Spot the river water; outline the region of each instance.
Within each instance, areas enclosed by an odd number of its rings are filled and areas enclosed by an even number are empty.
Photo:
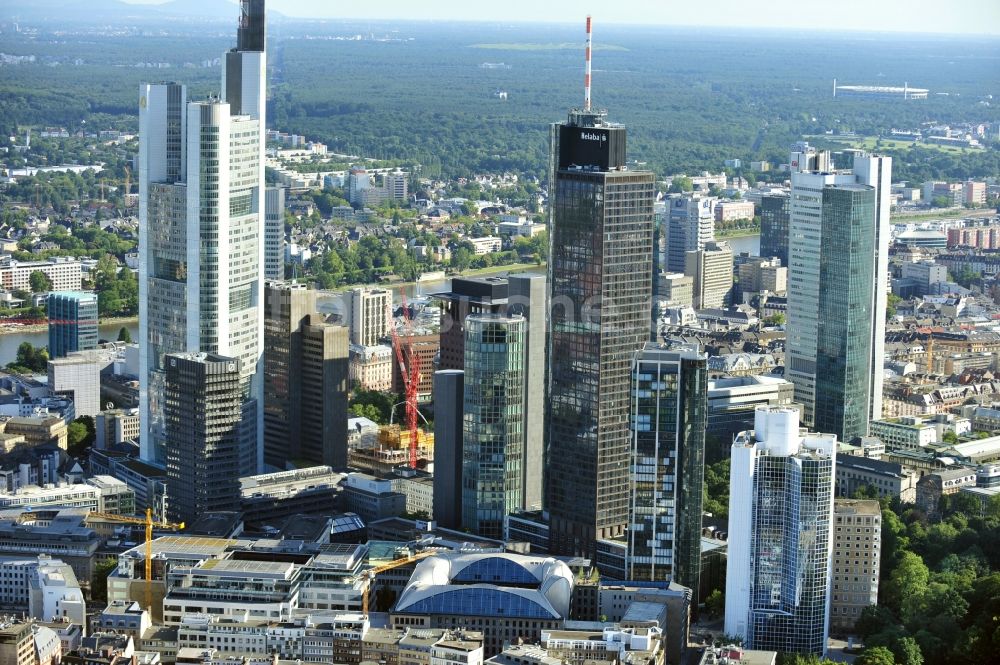
[[[0,334],[0,368],[15,360],[18,346],[27,340],[37,347],[47,346],[48,340],[47,330],[33,333],[14,333]],[[450,289],[450,279],[443,279],[410,284],[402,287],[408,299],[419,299],[434,293],[444,292]],[[345,291],[335,293],[324,293],[319,299],[319,310],[324,313],[335,313],[343,316],[345,309]],[[760,241],[759,235],[726,239],[735,255],[745,251],[755,256],[759,251]],[[117,339],[121,324],[108,324],[99,326],[99,339],[113,340]],[[139,339],[137,322],[126,325],[134,341]],[[392,287],[396,293],[398,298],[399,287]],[[531,268],[523,272],[533,272]]]

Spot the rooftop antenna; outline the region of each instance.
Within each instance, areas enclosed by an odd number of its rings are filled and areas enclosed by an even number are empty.
[[[586,18],[586,37],[585,60],[585,88],[584,111],[591,111],[591,64],[592,42],[592,19],[589,14]]]

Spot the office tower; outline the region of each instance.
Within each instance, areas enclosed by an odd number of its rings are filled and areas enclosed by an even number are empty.
[[[526,321],[523,317],[494,314],[470,315],[466,320],[462,492],[462,526],[479,535],[492,538],[503,538],[504,517],[523,508],[524,420],[524,344]]]
[[[419,364],[420,374],[417,389],[418,403],[429,403],[432,399],[434,361],[440,351],[440,336],[436,333],[431,333],[421,329],[415,329],[409,332],[402,330],[398,332],[403,345],[402,352],[406,367],[410,367],[410,358],[414,356]],[[400,395],[404,390],[404,385],[399,363],[394,361],[392,365],[392,391]]]
[[[634,353],[649,339],[652,278],[654,175],[646,171],[630,171],[625,168],[626,128],[608,122],[605,111],[571,110],[566,123],[551,125],[550,190],[551,202],[549,280],[549,415],[547,439],[547,502],[551,517],[550,530],[553,553],[595,557],[597,539],[621,537],[627,524],[630,444],[629,425],[631,366]]]
[[[881,414],[881,403],[889,224],[888,201],[891,159],[858,153],[854,159],[853,172],[793,172],[790,220],[786,377],[796,384],[796,400],[803,404],[805,420],[818,429],[835,433],[845,441],[865,435],[872,413]]]
[[[441,370],[434,373],[433,391],[435,403],[434,439],[433,519],[443,528],[456,529],[461,527],[462,513],[463,420],[464,402],[464,372],[460,370]]]
[[[325,322],[316,310],[316,291],[295,284],[268,283],[265,290],[264,414],[265,458],[269,465],[284,469],[289,460],[342,467],[347,463],[346,437],[347,427],[348,355],[347,328]]]
[[[688,252],[686,256],[685,274],[693,279],[693,305],[694,309],[718,308],[725,307],[731,304],[733,288],[733,254],[727,242],[709,242],[700,250]]]
[[[748,648],[820,655],[825,654],[830,614],[830,581],[833,517],[833,491],[837,437],[830,434],[812,434],[800,432],[797,409],[760,407],[755,414],[755,430],[741,433],[732,445],[725,621],[725,634],[743,637]]]
[[[877,605],[880,569],[881,543],[881,509],[878,500],[835,499],[834,511],[833,559],[832,594],[830,623],[833,630],[851,634],[865,607]]]
[[[50,358],[61,358],[72,352],[96,348],[98,341],[98,299],[96,293],[64,292],[50,292],[47,298],[46,311],[48,319],[48,348]]]
[[[658,277],[659,286],[658,291],[658,299],[664,306],[677,306],[690,307],[693,303],[693,295],[694,281],[693,277],[680,273],[671,273],[661,272]]]
[[[627,533],[626,579],[646,581],[673,581],[691,589],[698,596],[701,561],[701,528],[707,398],[707,360],[695,346],[672,351],[648,342],[636,355],[632,375],[632,452],[630,468],[632,479],[629,501],[629,529]]]
[[[374,346],[390,336],[392,321],[392,294],[390,290],[375,288],[356,288],[351,291],[350,333],[350,343],[365,346]]]
[[[830,172],[834,167],[830,150],[819,150],[805,142],[800,142],[794,143],[790,151],[789,169],[790,173],[805,172]]]
[[[703,249],[706,243],[714,240],[714,210],[717,199],[713,197],[707,197],[694,193],[671,195],[668,200],[666,235],[667,256],[665,269],[669,272],[685,272],[687,252]]]
[[[790,196],[783,194],[762,195],[760,208],[761,230],[759,255],[764,258],[777,257],[781,260],[781,265],[788,267]]]
[[[451,282],[451,291],[435,294],[433,297],[441,301],[440,336],[440,350],[439,369],[463,369],[465,360],[464,348],[465,340],[465,320],[470,315],[501,312],[507,307],[509,286],[508,279],[504,277],[455,278]]]
[[[264,103],[265,99],[264,0],[242,0],[237,48],[226,53],[221,87],[226,101],[188,102],[185,87],[176,83],[144,84],[140,90],[140,144],[139,155],[140,193],[140,409],[142,417],[141,458],[161,465],[165,460],[165,354],[205,352],[238,358],[244,417],[241,430],[256,440],[256,467],[263,465],[263,382],[257,371],[263,336],[264,196]]]
[[[264,236],[265,256],[264,279],[269,280],[284,280],[285,230],[285,189],[281,187],[267,187],[265,191],[265,232]]]
[[[211,353],[167,354],[165,358],[165,380],[166,460],[168,512],[173,521],[192,521],[206,511],[238,511],[240,507],[240,476],[252,475],[256,468],[255,441],[245,438],[241,424],[244,397],[243,380],[239,359]]]
[[[546,295],[546,280],[544,275],[526,273],[508,276],[508,315],[518,315],[526,318],[524,362],[524,463],[522,467],[523,507],[528,510],[541,509],[544,501],[544,482],[545,460],[544,442],[545,426],[545,407]]]

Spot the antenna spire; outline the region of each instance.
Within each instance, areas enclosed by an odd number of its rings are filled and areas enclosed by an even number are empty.
[[[592,42],[592,19],[589,14],[586,18],[586,42],[585,55],[584,110],[591,111],[591,64]]]

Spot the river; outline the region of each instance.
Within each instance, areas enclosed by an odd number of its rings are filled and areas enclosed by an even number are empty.
[[[38,332],[0,334],[0,367],[14,361],[18,346],[25,341],[29,341],[36,347],[48,346],[47,330]],[[403,289],[408,299],[419,299],[434,293],[444,292],[450,289],[450,278],[405,285]],[[326,293],[320,296],[318,306],[321,312],[344,315],[345,309],[345,292]],[[746,252],[755,255],[759,252],[760,235],[731,238],[726,240],[735,254]],[[108,324],[99,326],[99,339],[113,340],[117,339],[121,324]],[[134,341],[139,339],[137,322],[126,325]],[[399,287],[391,287],[397,294],[397,301]],[[533,272],[530,268],[520,272]]]

